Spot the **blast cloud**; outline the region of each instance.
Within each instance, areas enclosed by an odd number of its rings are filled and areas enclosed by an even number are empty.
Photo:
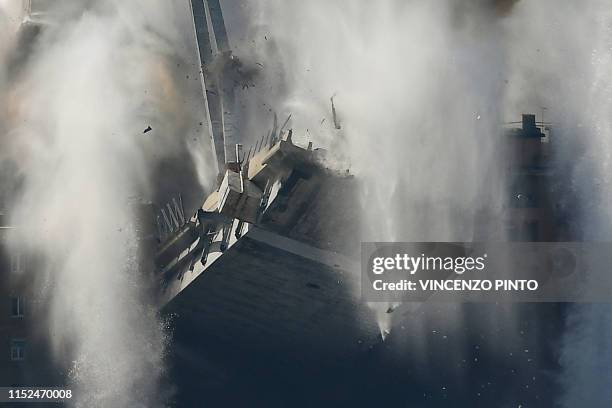
[[[104,0],[95,2],[78,1],[49,3],[49,23],[45,24],[20,72],[5,83],[2,101],[10,123],[4,131],[3,150],[17,165],[24,182],[11,210],[13,222],[21,227],[13,245],[42,258],[36,277],[43,292],[48,295],[50,336],[57,364],[70,363],[70,378],[78,406],[162,406],[167,396],[164,390],[164,356],[169,334],[158,314],[151,295],[150,276],[140,271],[139,244],[133,202],[134,197],[158,198],[159,179],[153,180],[157,163],[185,153],[185,141],[198,141],[204,128],[198,126],[201,102],[192,107],[193,97],[183,89],[193,89],[199,94],[198,64],[194,62],[192,32],[180,28],[189,26],[188,6],[185,2]],[[205,159],[201,159],[201,176],[204,180],[209,174]],[[146,125],[153,125],[154,132],[142,134]],[[196,153],[206,157],[205,148]],[[192,81],[177,79],[179,75]]]

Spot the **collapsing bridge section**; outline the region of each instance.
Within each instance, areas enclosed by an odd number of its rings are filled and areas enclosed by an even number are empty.
[[[218,187],[192,216],[184,214],[180,200],[170,203],[158,217],[160,243],[155,255],[155,268],[162,283],[160,302],[165,312],[177,316],[176,323],[194,334],[198,344],[206,341],[239,342],[242,346],[277,349],[297,346],[338,356],[350,351],[366,348],[381,338],[373,311],[360,301],[359,266],[354,260],[359,249],[359,228],[355,179],[345,171],[336,171],[337,162],[323,150],[297,146],[292,140],[292,130],[284,131],[289,119],[279,129],[276,115],[272,130],[245,154],[232,122],[235,100],[235,88],[241,81],[241,63],[231,53],[219,0],[190,0],[201,68],[201,81],[206,103],[206,112],[218,170]]]
[[[264,149],[239,166],[238,171],[226,170],[219,189],[211,194],[196,214],[161,246],[156,257],[156,265],[164,283],[163,298],[164,310],[179,316],[181,323],[210,336],[226,337],[228,342],[238,333],[248,336],[250,345],[282,347],[302,341],[337,354],[367,347],[381,339],[373,311],[360,301],[359,265],[351,255],[358,247],[358,242],[347,242],[346,236],[358,238],[354,200],[348,196],[356,190],[353,176],[325,168],[326,154],[323,150],[304,149],[293,144],[290,130],[277,143]],[[321,330],[334,335],[332,341],[321,336]]]

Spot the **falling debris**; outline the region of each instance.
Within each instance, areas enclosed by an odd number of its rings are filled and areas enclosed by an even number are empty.
[[[393,313],[397,307],[400,305],[392,305],[390,306],[389,306],[386,312],[388,314]]]
[[[289,122],[291,118],[292,114],[289,114],[286,120],[282,126],[279,133],[282,133],[285,128]]]
[[[151,131],[152,129],[152,127],[151,126],[147,126],[147,127],[143,132],[143,134],[145,134]]]
[[[385,341],[388,336],[390,333],[390,331],[386,329],[381,332],[382,341]]]
[[[331,103],[332,113],[334,125],[335,129],[339,130],[341,129],[341,125],[338,120],[334,102],[335,93],[330,99]]]

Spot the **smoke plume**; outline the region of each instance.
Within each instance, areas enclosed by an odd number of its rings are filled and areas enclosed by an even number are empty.
[[[186,142],[199,147],[202,130],[198,109],[202,106],[199,87],[199,64],[195,62],[193,34],[183,27],[191,28],[187,5],[183,2],[105,0],[94,2],[49,2],[43,5],[45,21],[23,24],[21,31],[34,28],[34,35],[28,38],[28,53],[20,56],[19,69],[3,83],[2,105],[9,120],[3,132],[3,157],[15,162],[23,182],[11,211],[13,222],[21,227],[13,245],[41,261],[32,265],[40,291],[47,297],[50,339],[55,358],[60,366],[67,362],[76,405],[109,407],[162,406],[167,397],[164,386],[164,354],[169,336],[153,302],[150,271],[141,271],[139,226],[135,224],[137,202],[161,199],[174,184],[167,168],[159,169],[161,163],[191,163],[180,156],[186,154]],[[199,172],[204,185],[208,174],[207,159],[201,158]],[[177,178],[197,177],[194,167],[183,169]],[[14,56],[23,51],[24,43],[14,43]],[[207,150],[200,148],[196,155],[206,157]],[[154,131],[142,133],[149,125]]]

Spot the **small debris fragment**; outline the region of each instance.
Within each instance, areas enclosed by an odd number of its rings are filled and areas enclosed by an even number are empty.
[[[152,129],[152,127],[151,126],[147,126],[147,127],[143,132],[143,134],[145,134],[151,131]]]
[[[330,99],[331,103],[332,115],[335,129],[340,130],[341,128],[340,122],[339,121],[337,117],[334,101],[335,93]]]

